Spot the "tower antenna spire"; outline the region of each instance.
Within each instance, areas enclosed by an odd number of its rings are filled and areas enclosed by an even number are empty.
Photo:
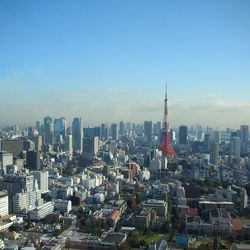
[[[166,80],[165,89],[165,98],[167,101],[168,94],[167,96],[168,86],[167,82]]]

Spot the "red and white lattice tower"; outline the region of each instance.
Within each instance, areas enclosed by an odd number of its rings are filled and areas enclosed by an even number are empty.
[[[164,116],[163,120],[162,133],[160,149],[161,150],[163,155],[167,157],[169,159],[173,158],[175,156],[175,152],[170,142],[169,127],[168,120],[167,122],[168,111],[168,107],[167,90],[167,84],[166,86],[165,98],[164,105]]]

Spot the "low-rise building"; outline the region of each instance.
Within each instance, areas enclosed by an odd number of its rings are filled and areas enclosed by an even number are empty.
[[[64,213],[69,213],[72,209],[72,202],[69,200],[55,199],[57,200],[53,200],[54,204],[55,211],[56,210],[57,210]]]
[[[144,230],[150,228],[152,220],[154,219],[156,212],[156,211],[150,208],[144,208],[135,216],[135,220],[134,223],[135,227],[141,230]]]
[[[166,201],[162,200],[148,199],[150,200],[144,201],[141,205],[142,207],[147,208],[151,208],[155,210],[157,214],[157,216],[161,216],[163,217],[167,216],[168,207],[168,203]]]
[[[52,202],[48,202],[44,204],[43,205],[36,208],[29,212],[29,216],[30,220],[40,220],[44,218],[48,215],[53,213],[54,209],[54,203]]]
[[[7,215],[9,212],[9,202],[8,195],[7,191],[0,191],[0,217]]]

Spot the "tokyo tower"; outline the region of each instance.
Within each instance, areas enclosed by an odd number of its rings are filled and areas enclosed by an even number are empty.
[[[164,105],[164,116],[163,120],[162,133],[160,149],[162,152],[163,156],[168,157],[166,158],[171,159],[175,156],[175,152],[170,142],[169,127],[168,120],[167,122],[168,110],[168,106],[167,89],[167,85],[166,85]]]

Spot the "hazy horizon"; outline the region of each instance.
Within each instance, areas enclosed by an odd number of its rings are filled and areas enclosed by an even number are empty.
[[[0,4],[0,29],[1,33],[0,46],[0,124],[32,124],[48,115],[54,118],[64,116],[71,122],[73,117],[78,116],[82,117],[84,126],[122,121],[142,122],[146,120],[162,121],[164,101],[165,83],[168,82],[169,96],[169,123],[173,127],[183,124],[199,124],[220,129],[228,127],[237,128],[242,124],[250,124],[250,103],[249,99],[250,85],[250,18],[249,14],[250,2],[246,0],[234,1],[161,1],[110,1],[32,1],[2,0]]]

